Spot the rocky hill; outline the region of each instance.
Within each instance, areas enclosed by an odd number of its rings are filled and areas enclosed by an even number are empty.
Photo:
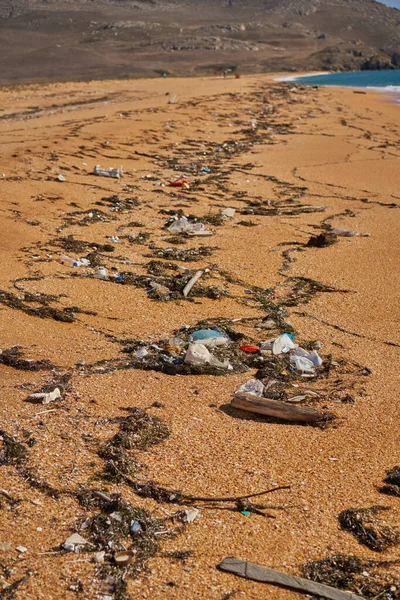
[[[156,76],[164,72],[173,75],[191,75],[211,73],[229,68],[241,72],[295,71],[332,69],[341,70],[400,67],[400,11],[370,0],[3,0],[0,4],[0,51],[3,58],[0,81],[5,82],[146,76]]]

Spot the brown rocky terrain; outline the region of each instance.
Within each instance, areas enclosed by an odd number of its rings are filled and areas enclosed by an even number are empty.
[[[0,50],[2,58],[1,82],[113,78],[158,76],[163,73],[180,76],[208,74],[230,68],[241,73],[330,69],[397,68],[400,63],[400,11],[371,0],[204,0],[197,2],[191,0],[75,0],[2,0],[0,7]]]

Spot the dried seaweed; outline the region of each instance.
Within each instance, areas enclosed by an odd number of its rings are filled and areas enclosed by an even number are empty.
[[[114,195],[102,198],[101,201],[97,201],[96,204],[102,206],[110,206],[110,212],[114,212],[123,213],[129,212],[133,209],[141,205],[141,202],[135,197],[128,197],[121,200],[118,195]]]
[[[98,453],[100,457],[105,460],[104,469],[104,477],[113,480],[119,480],[122,473],[126,475],[140,471],[141,466],[134,456],[126,451],[129,450],[145,450],[152,446],[168,438],[170,434],[170,429],[157,417],[151,416],[141,409],[137,408],[130,408],[128,412],[132,413],[128,417],[121,419],[119,431],[104,445],[100,449]]]
[[[329,556],[323,559],[306,563],[302,568],[302,575],[308,579],[336,588],[353,592],[367,599],[374,600],[380,599],[391,600],[400,600],[400,575],[393,574],[388,570],[389,566],[399,564],[395,562],[365,560],[353,555],[338,554]]]
[[[327,247],[334,244],[338,242],[338,237],[335,233],[331,232],[324,232],[316,236],[311,236],[306,245],[308,247],[313,247],[322,248]]]
[[[32,359],[24,359],[22,350],[17,345],[8,349],[3,350],[0,354],[0,363],[18,370],[38,371],[41,370],[51,370],[55,368],[51,362],[47,360],[42,360],[36,361]]]
[[[199,260],[203,257],[207,257],[212,255],[217,248],[204,246],[205,247],[193,248],[187,250],[171,248],[155,248],[153,251],[153,255],[158,258],[161,258],[169,260],[177,260],[183,262],[195,262]]]
[[[56,499],[60,497],[61,491],[55,488],[43,480],[38,476],[36,472],[33,468],[23,467],[19,467],[18,472],[22,477],[27,484],[32,488],[38,490],[44,494],[52,498]]]
[[[6,432],[4,430],[0,430],[0,466],[9,465],[21,465],[25,462],[27,458],[28,452],[25,446],[16,440],[16,438],[10,435]]]
[[[0,289],[0,303],[14,309],[19,310],[31,316],[42,318],[48,318],[63,322],[71,323],[75,321],[75,317],[71,308],[66,308],[61,310],[48,306],[39,296],[35,300],[43,305],[39,306],[41,307],[33,308],[27,304],[22,300],[12,293]]]
[[[381,514],[390,510],[389,507],[376,505],[369,508],[349,509],[343,511],[338,515],[339,522],[342,528],[351,532],[360,543],[377,552],[381,552],[393,546],[400,544],[400,532],[398,529],[385,524],[380,517]]]
[[[400,466],[396,466],[386,472],[386,476],[384,480],[384,485],[378,488],[378,491],[385,494],[400,497]]]

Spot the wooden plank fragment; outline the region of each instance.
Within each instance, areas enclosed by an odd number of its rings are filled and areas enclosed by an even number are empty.
[[[259,414],[291,421],[311,423],[315,423],[321,420],[321,414],[312,409],[299,407],[295,405],[277,400],[258,397],[252,394],[239,393],[234,396],[231,402],[231,406],[238,409]]]
[[[220,570],[234,574],[244,578],[263,583],[269,583],[288,588],[308,594],[312,594],[330,600],[365,600],[361,597],[350,592],[339,590],[335,588],[299,577],[290,575],[259,565],[241,560],[237,558],[225,558],[218,567]]]

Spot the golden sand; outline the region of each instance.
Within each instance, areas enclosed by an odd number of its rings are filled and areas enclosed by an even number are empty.
[[[2,381],[1,429],[22,440],[34,437],[27,464],[54,488],[75,491],[80,485],[105,488],[95,476],[102,464],[95,445],[110,438],[119,429],[113,420],[128,406],[146,408],[159,401],[165,407],[148,409],[172,427],[170,439],[139,455],[147,477],[167,487],[198,495],[241,495],[283,484],[293,486],[266,498],[269,503],[288,505],[274,520],[227,510],[202,509],[202,516],[176,538],[163,543],[163,550],[190,549],[193,555],[183,564],[158,555],[148,563],[148,572],[128,584],[131,598],[195,600],[220,598],[237,589],[237,598],[286,600],[298,597],[296,593],[234,578],[215,569],[225,556],[235,556],[298,575],[304,561],[319,559],[332,552],[354,553],[370,559],[376,555],[339,528],[337,516],[342,509],[380,504],[393,506],[392,523],[399,523],[399,500],[377,493],[386,469],[399,463],[399,236],[400,110],[375,94],[355,95],[351,90],[296,88],[260,76],[237,79],[204,79],[115,81],[18,87],[0,90],[1,164],[1,289],[22,297],[23,292],[62,295],[50,305],[57,308],[76,307],[96,314],[77,313],[73,324],[43,319],[0,304],[1,349],[19,345],[27,358],[52,361],[59,369],[74,369],[71,392],[61,402],[46,406],[24,402],[29,392],[19,386],[30,382],[36,390],[52,376],[48,371],[31,372],[0,366]],[[251,372],[224,377],[168,375],[152,371],[126,370],[82,377],[74,364],[121,357],[121,347],[113,338],[155,340],[170,337],[175,329],[212,317],[243,318],[265,315],[257,306],[237,301],[245,294],[239,285],[213,280],[231,293],[215,300],[152,302],[144,289],[83,277],[91,268],[72,269],[57,260],[61,250],[51,243],[61,236],[105,244],[109,236],[145,233],[152,235],[145,245],[131,245],[124,238],[104,264],[124,269],[114,257],[123,256],[133,263],[125,268],[143,273],[152,246],[167,248],[164,210],[179,208],[196,215],[217,214],[225,207],[244,208],[243,197],[275,202],[295,195],[296,186],[307,187],[302,204],[327,207],[325,211],[299,215],[249,216],[238,214],[213,230],[213,237],[190,239],[184,247],[217,246],[213,256],[183,265],[193,269],[213,264],[250,285],[269,288],[295,275],[354,293],[322,293],[290,311],[290,320],[302,339],[322,341],[322,354],[368,366],[372,370],[354,404],[329,404],[339,419],[336,427],[320,429],[234,417],[220,409]],[[8,511],[6,499],[0,508],[0,542],[11,542],[11,549],[0,553],[0,562],[12,568],[8,584],[31,571],[31,577],[16,591],[16,600],[77,598],[70,586],[82,581],[81,599],[100,598],[101,586],[88,554],[45,554],[62,543],[88,514],[71,495],[52,500],[27,484],[14,466],[2,466],[0,486],[22,502]],[[226,172],[223,189],[213,184],[171,196],[171,190],[143,177],[149,174],[166,183],[181,174],[159,158],[207,165],[207,147],[241,139],[267,109],[272,129],[255,132],[255,144],[222,160],[220,170]],[[287,242],[305,243],[329,216],[333,225],[367,233],[370,237],[341,238],[339,244],[292,253],[287,272],[281,272]],[[108,489],[162,517],[180,508],[137,497],[126,484],[111,484]],[[64,225],[69,212],[99,209],[118,219],[86,226]],[[113,213],[95,203],[114,194],[137,197],[142,204],[128,213]],[[117,181],[91,175],[94,165],[124,167],[125,176]],[[133,221],[142,221],[145,227],[117,229]],[[237,225],[240,220],[252,220],[257,227]],[[384,559],[399,557],[395,550],[385,553]],[[22,545],[28,550],[21,555],[15,548]],[[67,181],[56,180],[61,172]]]

